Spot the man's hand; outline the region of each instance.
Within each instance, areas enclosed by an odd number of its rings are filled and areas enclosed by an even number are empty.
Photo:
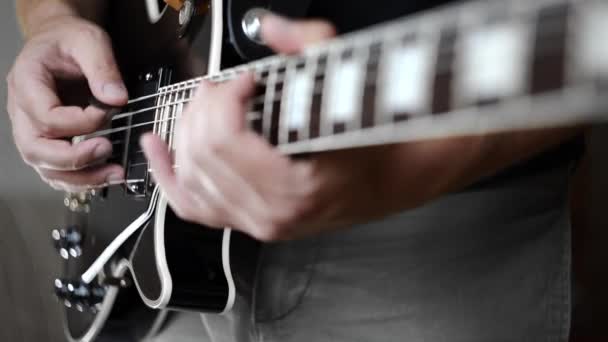
[[[245,75],[236,80],[219,84],[203,83],[196,97],[186,110],[178,125],[175,142],[176,152],[175,158],[176,168],[164,142],[154,135],[145,135],[141,142],[158,182],[175,212],[183,219],[216,227],[229,226],[264,241],[291,239],[365,222],[421,205],[447,192],[458,189],[576,134],[580,129],[565,129],[453,138],[322,153],[307,159],[291,159],[282,155],[261,137],[248,129],[245,123],[246,104],[254,92],[253,78]],[[331,37],[335,32],[329,24],[316,21],[294,22],[267,15],[261,24],[264,40],[278,52],[296,53],[308,44]]]
[[[261,240],[269,240],[291,237],[284,230],[293,228],[292,222],[303,222],[306,216],[317,218],[318,212],[313,204],[322,202],[315,197],[319,196],[323,185],[313,163],[306,161],[293,161],[277,152],[262,138],[246,127],[244,115],[247,101],[252,94],[254,84],[251,75],[245,75],[234,81],[219,84],[203,83],[194,101],[190,104],[180,120],[175,143],[177,151],[174,162],[180,166],[174,171],[167,147],[157,136],[149,135],[143,137],[142,145],[151,163],[155,178],[163,189],[171,205],[178,215],[184,219],[218,227],[229,226],[243,231]],[[335,31],[331,25],[319,21],[292,22],[269,14],[263,21],[263,36],[266,42],[278,52],[295,53],[307,45],[333,36]]]
[[[29,38],[8,76],[8,112],[13,125],[13,133],[17,147],[26,163],[34,167],[43,179],[56,189],[73,191],[90,186],[123,180],[123,169],[116,165],[91,166],[107,158],[112,152],[111,142],[104,138],[95,138],[73,146],[66,138],[96,131],[107,120],[106,113],[101,109],[91,106],[84,108],[64,105],[60,99],[61,81],[86,80],[93,96],[100,101],[109,105],[119,106],[126,103],[128,96],[114,58],[109,37],[101,28],[90,22],[71,15],[62,15],[46,20]]]

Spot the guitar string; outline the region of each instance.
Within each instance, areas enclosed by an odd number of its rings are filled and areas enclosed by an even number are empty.
[[[219,83],[233,79],[237,75],[243,72],[253,72],[254,75],[258,75],[267,71],[254,66],[250,66],[250,64],[241,65],[243,66],[223,70],[220,74],[211,76],[201,76],[173,84],[161,87],[157,93],[146,95],[131,99],[127,103],[128,105],[156,98],[183,90],[195,88],[203,81],[209,81]],[[192,86],[184,86],[190,83],[195,84]],[[170,89],[176,87],[184,87],[179,89]]]
[[[171,116],[171,117],[139,123],[137,123],[99,131],[79,137],[85,140],[105,136],[135,128],[138,128],[151,125],[158,123],[168,122],[175,119],[177,119],[181,116]],[[262,119],[263,115],[262,111],[257,111],[250,111],[245,114],[245,120],[249,123]],[[153,110],[176,105],[189,103],[193,99],[186,99],[144,110],[148,112]],[[311,97],[322,93],[322,87],[316,86],[311,93]],[[254,100],[263,98],[262,96],[251,99],[251,107],[255,107],[256,104],[261,104],[261,102],[257,102]],[[279,91],[274,94],[278,95],[277,98],[282,97],[283,93]],[[278,99],[272,99],[274,100],[269,102],[276,102]],[[115,142],[115,140],[111,140],[111,144]],[[368,82],[372,84],[376,82]],[[171,110],[169,107],[165,109]],[[166,133],[173,133],[171,131]],[[363,85],[367,85],[367,82]]]
[[[268,71],[269,75],[273,70],[277,73],[276,78],[275,85],[284,84],[286,80],[285,76],[290,63],[296,62],[305,55],[301,55],[285,58],[285,56],[278,55],[271,57],[277,59],[268,61],[266,64],[256,65],[256,63],[245,64],[237,67],[224,70],[221,74],[210,76],[199,77],[188,80],[163,87],[156,93],[129,100],[127,104],[131,105],[146,100],[157,100],[163,97],[171,96],[187,90],[195,89],[200,85],[201,81],[210,81],[214,83],[219,83],[233,79],[243,72],[252,72],[256,78],[256,85],[268,86],[266,83],[269,77],[257,77]],[[387,48],[383,47],[381,51],[373,51],[373,46],[373,42],[365,46],[356,47],[359,51],[364,50],[372,54],[368,60],[367,64],[377,65],[382,59]],[[137,110],[131,112],[119,113],[113,116],[112,120],[117,120],[144,112],[148,109],[151,110],[162,107],[161,105]],[[321,62],[323,58],[327,58],[324,63],[330,59],[332,51],[328,51],[315,56],[316,60],[312,63],[317,63]],[[446,67],[450,68],[453,67],[452,62],[437,61],[434,67],[438,70],[442,70]],[[379,42],[384,46],[389,46],[390,41],[399,41],[399,39],[392,38],[388,40]],[[318,68],[313,77],[317,77],[325,72],[322,68]],[[541,46],[537,53],[542,55],[547,48]],[[342,48],[337,51],[342,51],[346,48]],[[328,50],[335,48],[330,46]],[[354,51],[353,56],[358,55]]]
[[[152,94],[129,100],[127,104],[134,104],[145,100],[156,99],[173,95],[186,90],[194,89],[204,80],[215,82],[220,82],[232,79],[239,74],[243,72],[252,72],[256,75],[260,75],[266,72],[270,72],[274,69],[278,73],[277,76],[281,76],[285,73],[290,63],[296,62],[301,62],[303,58],[311,58],[303,54],[295,56],[287,57],[280,55],[273,56],[261,61],[245,64],[225,70],[221,73],[216,75],[199,77],[164,87],[157,94]],[[318,63],[325,57],[329,60],[331,56],[351,48],[356,49],[352,55],[356,55],[357,51],[366,50],[372,52],[374,44],[380,43],[382,47],[380,53],[373,53],[374,57],[370,57],[368,63],[376,63],[383,58],[385,46],[388,46],[391,41],[400,41],[400,39],[405,33],[382,38],[378,40],[372,40],[363,44],[353,44],[347,48],[337,43],[328,46],[325,51],[315,55],[315,62]],[[170,104],[160,105],[128,112],[116,114],[111,120],[117,120],[146,112],[150,110],[158,109],[164,106],[173,105],[171,102]],[[441,64],[436,64],[436,69],[442,69]],[[309,60],[304,60],[304,64],[308,64]],[[184,101],[174,103],[176,104],[183,103]],[[188,86],[189,83],[194,85]]]
[[[149,100],[161,97],[169,94],[173,94],[180,91],[196,88],[203,81],[209,81],[213,83],[219,83],[231,80],[243,72],[252,72],[257,82],[267,81],[267,77],[257,77],[266,72],[270,72],[273,65],[264,65],[269,69],[260,69],[253,66],[252,68],[248,63],[240,67],[229,69],[225,69],[221,74],[213,76],[204,76],[195,78],[181,82],[161,87],[157,93],[147,95],[132,99],[127,102],[128,105],[140,102],[145,100]],[[281,68],[277,68],[278,76],[282,76],[285,71]],[[285,59],[278,63],[283,63],[287,65],[291,59]],[[173,88],[179,88],[177,89],[171,89]],[[193,85],[188,85],[190,83]]]
[[[171,109],[167,107],[188,103],[192,100],[192,96],[188,97],[175,101],[144,108],[130,112],[120,113],[113,115],[112,121],[117,120],[159,109]],[[188,90],[196,88],[198,84],[191,86],[182,87],[178,84],[169,87],[159,93],[132,100],[134,102],[144,99],[149,99],[156,98],[160,101],[179,97],[179,93]],[[111,129],[98,131],[91,134],[79,136],[84,139],[89,139],[95,137],[107,135],[132,128],[136,128],[161,122],[156,120],[143,123],[133,124]],[[367,66],[366,72],[369,72],[369,65],[379,66],[377,63],[382,59],[382,54],[369,59],[365,63]],[[255,105],[265,103],[266,95],[259,95],[251,98],[249,102]],[[270,102],[276,102],[278,98],[281,98],[284,92],[283,90],[275,90],[273,98]],[[442,65],[451,66],[452,63],[446,62],[440,62],[435,64],[436,70],[443,70]],[[238,73],[239,69],[220,76],[228,79]],[[284,85],[287,79],[285,76],[282,80],[275,82],[274,87]],[[186,81],[184,84],[195,82],[206,78],[204,78]],[[277,76],[283,76],[285,69]],[[320,74],[317,71],[313,77],[314,78]],[[267,84],[256,83],[259,85],[268,86]],[[381,86],[378,81],[374,83]],[[189,96],[184,93],[184,98]],[[315,91],[310,95],[316,95]],[[208,78],[213,81],[213,77]],[[321,75],[324,73],[321,71]],[[364,85],[367,85],[367,81]]]
[[[81,136],[82,138],[87,139],[104,136],[134,128],[137,128],[156,124],[158,123],[169,122],[182,116],[176,115],[162,119],[149,121],[132,125],[124,126],[116,128],[99,131],[88,135]],[[252,122],[259,119],[262,113],[260,112],[251,111],[246,113],[245,118],[246,122]],[[116,140],[112,140],[111,143],[115,144],[121,142]],[[158,132],[161,133],[172,133],[173,130],[165,132]]]
[[[173,97],[173,95],[181,95],[180,93],[198,88],[200,84],[200,79],[196,80],[196,79],[164,87],[157,93],[130,100],[128,105],[145,100],[151,100],[153,99],[161,101],[164,99]],[[114,121],[140,114],[152,110],[175,104],[183,103],[183,101],[165,104],[159,104],[154,106],[138,109],[128,112],[118,113],[114,114],[111,120]],[[284,86],[287,81],[286,74],[286,70],[282,70],[277,73],[274,86]],[[255,85],[266,87],[269,77],[264,77],[255,80]],[[324,75],[324,70],[319,68],[315,73],[309,76],[313,78]],[[255,101],[260,101],[264,99],[266,95],[260,95],[251,99]],[[379,62],[380,58],[376,59],[370,59],[366,64],[371,64]],[[232,77],[221,80],[211,82],[220,83],[234,78]],[[191,85],[185,85],[189,83],[194,83]],[[189,96],[193,96],[190,92]]]
[[[182,94],[184,97],[173,102],[164,103],[149,107],[147,107],[129,112],[115,114],[110,121],[114,121],[145,113],[153,110],[160,109],[169,109],[165,107],[183,104],[190,102],[194,97],[190,95]],[[264,101],[265,95],[261,95],[250,98],[253,104],[260,104]],[[164,98],[160,100],[172,97],[171,95]],[[188,88],[187,90],[192,88]]]

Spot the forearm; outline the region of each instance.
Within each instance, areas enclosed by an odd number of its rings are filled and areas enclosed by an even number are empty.
[[[520,161],[524,160],[555,146],[581,133],[584,129],[580,128],[564,128],[494,134],[481,137],[469,137],[424,143],[417,146],[413,144],[396,145],[392,151],[393,167],[389,167],[384,170],[385,177],[388,181],[384,188],[395,209],[400,205],[417,206],[451,191],[455,191],[467,186],[484,177],[490,176]],[[407,173],[412,173],[411,169],[416,169],[417,164],[422,166],[413,177],[419,180],[419,184],[404,184],[402,174]],[[412,193],[412,186],[416,186],[421,190],[418,197],[413,199],[413,203],[406,203],[402,199]]]
[[[53,18],[60,16],[79,16],[95,22],[100,22],[105,11],[107,0],[16,0],[17,15],[21,29],[26,39],[30,37],[39,30],[44,27],[44,24]]]

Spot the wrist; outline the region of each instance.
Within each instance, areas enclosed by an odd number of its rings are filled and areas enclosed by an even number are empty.
[[[17,9],[22,32],[26,40],[43,30],[46,24],[55,18],[66,16],[77,16],[78,14],[74,6],[62,1],[43,1],[39,2],[34,5],[28,6],[24,2],[20,7],[19,5],[23,2],[17,2]]]
[[[26,40],[37,34],[45,31],[50,26],[58,20],[67,19],[75,19],[88,20],[92,22],[99,23],[102,17],[100,9],[96,7],[86,6],[86,4],[90,5],[90,1],[82,1],[82,3],[78,1],[58,0],[48,0],[44,1],[40,1],[35,4],[28,6],[27,5],[19,6],[19,1],[17,10],[19,15],[21,29]]]

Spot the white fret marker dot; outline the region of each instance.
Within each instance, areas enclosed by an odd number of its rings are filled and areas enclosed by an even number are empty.
[[[464,96],[466,102],[497,97],[504,97],[516,95],[524,91],[525,85],[526,47],[525,29],[521,26],[495,25],[496,26],[483,28],[466,35],[463,39],[459,53],[459,66],[457,73],[459,79],[457,83],[460,89],[456,91]]]
[[[433,65],[431,44],[417,44],[393,49],[387,53],[382,75],[384,91],[380,100],[386,114],[405,113],[412,114],[421,113],[428,107],[431,79],[431,74]]]
[[[328,104],[326,108],[326,112],[333,122],[339,123],[348,122],[360,112],[360,107],[362,100],[362,94],[365,72],[365,67],[361,61],[353,60],[342,62],[337,62],[335,67],[329,76],[328,93]]]
[[[292,79],[288,86],[288,96],[286,105],[287,107],[286,113],[287,127],[291,130],[297,130],[303,127],[307,124],[310,100],[313,83],[312,76],[304,72],[298,72]]]

